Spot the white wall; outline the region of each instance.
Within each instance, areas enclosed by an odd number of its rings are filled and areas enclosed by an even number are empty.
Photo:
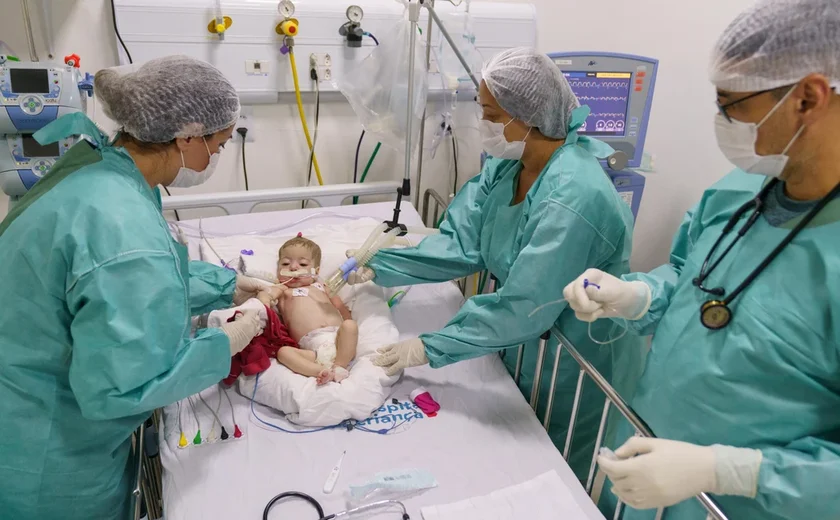
[[[647,174],[647,185],[636,229],[634,269],[649,269],[667,260],[670,241],[686,209],[696,202],[704,189],[731,169],[715,146],[713,130],[714,92],[707,80],[708,55],[716,38],[736,12],[748,5],[752,0],[713,0],[703,3],[667,2],[663,0],[591,0],[585,4],[572,0],[530,0],[537,5],[539,22],[538,45],[544,51],[602,50],[652,56],[661,60],[646,148],[656,159],[656,173]],[[294,104],[255,107],[255,142],[246,145],[251,189],[302,185],[308,155]],[[72,52],[80,54],[83,69],[91,72],[117,63],[109,0],[57,0],[52,3],[56,53],[59,57]],[[322,104],[319,156],[326,183],[350,182],[356,141],[361,128],[348,105],[338,99]],[[479,148],[469,103],[461,107],[462,128],[458,130],[461,182],[477,172]],[[192,189],[190,193],[243,189],[240,151],[231,143],[222,158],[219,172],[204,186]],[[440,147],[436,160],[424,162],[423,188],[432,186],[445,194],[452,170],[451,145]],[[16,11],[18,2],[9,1],[11,7],[0,20],[0,36],[26,57],[26,43]],[[369,180],[399,179],[402,171],[402,154],[383,147]],[[362,169],[375,143],[366,139],[360,158]],[[94,103],[90,111],[97,121],[110,126]],[[0,197],[0,217],[6,214],[6,197]],[[308,116],[312,118],[310,102]]]

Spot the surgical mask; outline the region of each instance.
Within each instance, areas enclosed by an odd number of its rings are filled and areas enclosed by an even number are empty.
[[[786,154],[804,130],[805,126],[801,126],[791,140],[780,154],[761,156],[756,153],[755,148],[758,137],[758,130],[782,105],[792,93],[795,87],[792,87],[788,92],[759,123],[746,123],[735,120],[728,121],[720,114],[716,114],[715,129],[718,146],[729,161],[745,172],[773,177],[780,177],[789,159]]]
[[[508,142],[504,135],[504,131],[507,126],[513,122],[513,118],[507,124],[497,123],[485,120],[481,120],[478,127],[482,141],[482,148],[491,156],[500,159],[520,160],[524,153],[526,143],[525,142],[532,128],[528,132],[522,141]]]
[[[182,165],[173,181],[169,185],[169,187],[182,188],[186,188],[198,185],[207,181],[213,174],[218,164],[220,155],[211,153],[207,144],[206,139],[202,138],[209,156],[209,161],[208,165],[203,171],[199,172],[185,166],[183,151],[181,151]]]

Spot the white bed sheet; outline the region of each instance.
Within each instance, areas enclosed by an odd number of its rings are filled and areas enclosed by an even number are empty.
[[[581,520],[603,520],[507,373],[498,356],[489,356],[434,370],[427,367],[412,370],[394,387],[392,396],[404,402],[415,387],[425,386],[442,406],[439,417],[414,421],[406,432],[387,436],[334,430],[301,435],[265,431],[249,420],[249,401],[231,392],[238,420],[245,434],[241,440],[178,450],[165,442],[161,442],[165,513],[166,520],[260,518],[266,502],[281,491],[296,490],[311,494],[322,503],[327,514],[345,510],[348,485],[380,471],[415,467],[430,470],[441,485],[405,501],[412,519],[421,519],[420,507],[449,503],[484,494],[529,480],[553,469],[558,472],[582,512]],[[441,328],[461,305],[463,297],[452,283],[415,287],[394,310],[394,318],[403,338]],[[385,218],[391,217],[392,203],[242,215],[204,219],[202,226],[207,233],[227,233],[271,229],[322,212]],[[315,513],[304,504],[291,502],[276,506],[269,518],[315,519]],[[325,479],[344,449],[347,453],[335,491],[327,496],[321,492]],[[421,219],[414,209],[405,203],[400,221],[410,225],[421,225]],[[330,223],[332,216],[309,220],[298,227]],[[392,511],[364,518],[395,519],[400,517]],[[263,419],[278,421],[269,409],[257,408]],[[191,254],[198,256],[197,240],[191,242]]]

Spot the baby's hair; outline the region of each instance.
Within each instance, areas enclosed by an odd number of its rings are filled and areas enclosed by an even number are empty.
[[[284,250],[290,247],[300,246],[306,248],[312,255],[312,259],[315,265],[316,266],[320,266],[322,253],[321,252],[321,248],[313,241],[303,237],[300,233],[298,236],[289,240],[282,245],[279,251],[279,258],[282,259]]]

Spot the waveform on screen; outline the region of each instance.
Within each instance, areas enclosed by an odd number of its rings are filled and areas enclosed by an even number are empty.
[[[609,81],[603,82],[591,81],[570,81],[569,84],[574,89],[575,87],[582,88],[617,88],[628,89],[630,84],[629,81]]]
[[[578,100],[582,102],[585,101],[626,101],[628,97],[610,96],[578,96]]]

